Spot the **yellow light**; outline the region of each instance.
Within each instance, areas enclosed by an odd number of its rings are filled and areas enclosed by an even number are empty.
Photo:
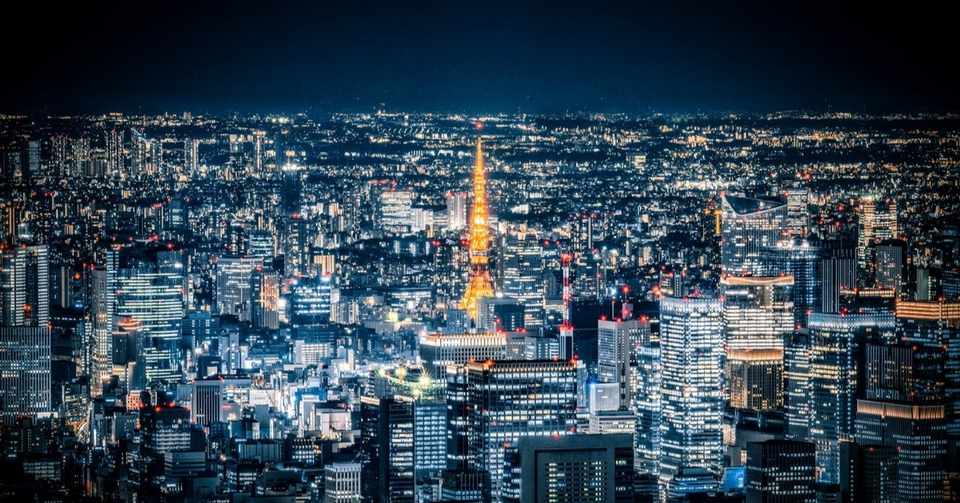
[[[478,309],[477,304],[480,298],[492,297],[494,293],[493,287],[488,268],[488,257],[490,237],[490,230],[488,224],[488,208],[486,194],[486,184],[484,160],[481,139],[477,137],[475,159],[473,174],[473,202],[472,206],[469,233],[469,255],[471,267],[469,282],[461,302],[461,308],[467,311],[471,318],[476,319]]]

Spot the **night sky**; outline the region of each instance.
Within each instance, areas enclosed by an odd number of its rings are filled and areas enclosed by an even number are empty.
[[[69,6],[34,3],[19,13],[7,6],[2,34],[5,90],[0,97],[0,112],[247,112],[311,112],[389,110],[500,112],[622,111],[629,112],[766,111],[788,109],[870,111],[955,111],[960,104],[953,76],[958,59],[954,17],[936,7],[899,4],[895,11],[879,3],[857,6],[803,1],[794,5],[686,3],[661,2],[561,4],[497,2],[384,5],[351,2],[349,6],[314,2],[303,5],[266,1],[211,5],[200,2],[74,2]]]

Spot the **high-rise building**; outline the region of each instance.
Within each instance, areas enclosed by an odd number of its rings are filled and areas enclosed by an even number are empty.
[[[903,283],[904,260],[906,248],[906,243],[898,240],[885,240],[871,246],[874,283],[876,287],[883,288],[901,290]]]
[[[104,383],[112,376],[113,360],[113,348],[114,326],[116,322],[116,301],[118,258],[118,253],[109,249],[105,254],[105,263],[93,271],[93,302],[91,315],[93,319],[92,327],[93,343],[91,358],[92,369],[91,384],[91,393],[96,397],[102,394]]]
[[[524,308],[524,325],[527,329],[543,325],[544,311],[544,290],[542,282],[543,270],[543,248],[540,240],[531,233],[523,233],[519,235],[509,234],[504,237],[501,262],[502,266],[503,294],[507,296],[518,300]]]
[[[483,491],[498,501],[504,476],[505,450],[521,438],[531,436],[559,436],[576,432],[578,362],[562,361],[487,361],[466,363],[454,373],[447,375],[447,396],[449,416],[448,470],[464,474],[481,473]]]
[[[217,263],[216,304],[219,314],[237,316],[240,321],[248,321],[252,319],[251,302],[251,277],[254,271],[263,264],[261,257],[220,257]]]
[[[0,253],[0,413],[4,422],[9,424],[21,417],[34,417],[46,415],[52,411],[51,392],[51,337],[49,325],[49,260],[46,246],[19,245]]]
[[[251,277],[251,312],[253,325],[259,328],[266,328],[274,330],[279,329],[280,291],[280,282],[277,274],[260,269],[254,271]]]
[[[412,206],[415,195],[413,192],[405,191],[386,191],[381,194],[381,223],[384,232],[395,234],[405,234],[411,232],[413,219]]]
[[[635,341],[631,354],[631,372],[633,380],[633,395],[632,409],[635,416],[634,449],[634,463],[637,476],[636,489],[642,495],[651,497],[657,494],[657,479],[659,475],[659,464],[661,429],[661,372],[660,337],[648,332],[646,339]]]
[[[361,465],[357,463],[350,463],[337,462],[328,464],[324,468],[324,492],[323,503],[361,503]]]
[[[439,474],[446,468],[447,428],[447,411],[444,380],[434,380],[426,372],[425,368],[414,366],[400,366],[391,371],[387,370],[371,373],[375,384],[375,394],[379,399],[400,395],[413,399],[415,460],[416,473],[417,479],[428,479]]]
[[[762,199],[723,195],[721,203],[723,211],[721,249],[721,266],[724,274],[743,276],[764,274],[762,255],[763,250],[773,247],[784,236],[787,213],[787,206],[782,200]]]
[[[478,300],[477,307],[477,315],[474,326],[475,330],[486,331],[501,331],[514,332],[525,328],[525,307],[518,299],[506,297],[485,297]]]
[[[121,268],[117,275],[116,311],[118,320],[130,320],[138,325],[137,377],[138,384],[148,385],[154,382],[173,383],[180,379],[180,352],[179,347],[181,322],[184,317],[184,286],[182,269],[157,264],[143,263],[130,268]]]
[[[507,336],[503,333],[440,333],[421,336],[418,346],[420,359],[431,378],[444,380],[449,365],[462,365],[471,361],[484,361],[489,359],[498,360],[506,357]]]
[[[816,479],[815,446],[811,443],[792,440],[769,440],[748,444],[748,453],[746,473],[746,502],[751,503],[814,503],[816,499],[815,487]]]
[[[119,179],[123,173],[124,163],[123,134],[122,130],[111,129],[104,132],[106,149],[106,172],[107,176],[113,179]]]
[[[861,198],[858,214],[859,226],[857,249],[857,257],[859,266],[864,269],[869,259],[868,248],[875,240],[896,239],[899,235],[897,212],[897,205],[895,200],[881,200],[878,208],[876,196],[871,195]]]
[[[634,377],[632,373],[631,359],[636,346],[649,338],[650,327],[648,322],[639,319],[621,320],[604,320],[600,319],[597,326],[598,354],[597,360],[599,381],[603,383],[616,383],[619,388],[619,402],[622,407],[631,408],[634,397]]]
[[[667,298],[660,300],[661,402],[660,482],[668,494],[677,494],[687,490],[700,492],[704,487],[715,487],[723,464],[722,422],[723,400],[723,360],[724,346],[722,301],[714,298]]]
[[[53,176],[60,178],[66,177],[68,173],[69,156],[68,145],[68,138],[62,134],[56,134],[51,137],[51,160],[53,168]]]
[[[46,327],[49,320],[49,267],[48,248],[44,245],[20,245],[0,252],[0,316],[0,326],[33,326]]]
[[[723,314],[726,337],[726,361],[725,370],[728,396],[733,407],[757,410],[771,410],[780,408],[783,403],[783,357],[785,337],[793,332],[794,325],[793,294],[794,278],[790,275],[768,277],[748,277],[726,276],[721,281],[723,296]]]
[[[467,210],[468,192],[447,192],[446,197],[447,227],[451,230],[458,230],[466,228],[467,224]]]
[[[332,276],[321,276],[316,278],[301,278],[294,287],[291,299],[291,321],[297,325],[308,325],[325,324],[329,322],[331,314],[332,290],[333,280]]]
[[[819,307],[814,311],[826,313],[839,313],[841,308],[841,291],[856,288],[857,284],[857,272],[856,249],[850,244],[849,246],[842,242],[831,242],[824,249],[824,256],[820,263],[820,283],[822,290]]]
[[[801,329],[790,335],[785,341],[784,356],[784,404],[786,427],[786,435],[787,439],[800,440],[807,439],[809,434],[811,398],[810,377],[810,362],[811,348],[809,332],[805,329]]]
[[[224,379],[215,376],[208,379],[197,379],[193,384],[191,403],[191,422],[208,426],[214,423],[223,421],[224,417],[223,413],[224,399]]]
[[[810,319],[810,354],[809,371],[811,420],[809,424],[809,438],[816,446],[818,481],[829,484],[841,484],[841,445],[853,441],[854,433],[855,402],[858,391],[858,358],[867,339],[892,340],[894,329],[894,320],[891,315],[875,314],[853,315],[815,313]]]
[[[910,347],[915,363],[916,378],[912,379],[915,387],[913,392],[916,398],[925,402],[938,401],[940,393],[946,408],[945,416],[949,419],[946,424],[947,432],[951,438],[960,439],[960,302],[928,301],[898,301],[896,309],[897,337],[901,343]]]
[[[557,437],[532,436],[519,438],[515,447],[508,450],[502,502],[507,503],[573,503],[586,502],[609,503],[630,503],[634,502],[633,457],[631,434],[612,434],[574,434]]]
[[[771,276],[790,275],[794,280],[792,295],[794,314],[794,323],[797,328],[806,327],[808,315],[815,311],[821,311],[821,299],[823,288],[822,278],[820,269],[823,252],[818,244],[805,240],[795,239],[779,241],[773,248],[766,251],[764,261],[769,268],[766,273]]]
[[[390,397],[381,398],[361,397],[361,446],[364,458],[364,467],[361,477],[363,484],[363,494],[366,501],[382,503],[412,503],[414,499],[415,473],[414,460],[414,422],[413,399],[402,394]]]
[[[787,208],[786,227],[789,233],[794,236],[804,237],[808,234],[809,220],[808,208],[809,198],[809,190],[803,187],[792,187],[785,192]]]
[[[51,337],[49,329],[45,326],[35,326],[27,325],[13,326],[0,324],[0,414],[5,424],[14,424],[18,418],[45,416],[52,412],[51,393]]]

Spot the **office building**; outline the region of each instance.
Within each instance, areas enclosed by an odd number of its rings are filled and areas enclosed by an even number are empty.
[[[721,281],[726,349],[726,359],[725,372],[728,396],[732,407],[756,410],[769,410],[781,408],[783,401],[783,362],[784,340],[794,329],[793,291],[794,281],[791,275],[768,277],[746,277],[726,276]]]
[[[118,288],[115,296],[117,320],[127,319],[137,325],[137,386],[145,386],[155,382],[170,384],[179,381],[181,374],[181,363],[179,346],[181,323],[184,315],[182,270],[151,263],[143,263],[130,268],[119,268],[116,280]]]
[[[361,477],[362,483],[362,492],[366,501],[385,503],[412,503],[414,499],[415,473],[414,460],[414,420],[413,399],[407,396],[398,395],[390,397],[382,398],[361,397],[361,448],[364,461]]]
[[[48,416],[52,413],[51,390],[51,337],[49,329],[45,326],[14,326],[2,325],[0,329],[0,412],[4,424],[14,424],[19,418]]]
[[[633,382],[634,378],[631,371],[631,360],[635,347],[645,340],[649,340],[649,323],[640,319],[620,320],[606,320],[600,319],[597,326],[598,354],[598,377],[601,383],[616,383],[619,387],[619,404],[625,408],[630,408],[634,398]]]
[[[503,239],[501,266],[502,273],[502,294],[507,297],[515,299],[524,307],[524,317],[523,326],[529,329],[543,324],[544,312],[544,287],[542,282],[543,270],[543,248],[540,240],[533,233],[523,232],[517,234],[506,234]]]
[[[787,213],[787,206],[783,201],[772,199],[761,199],[736,196],[725,194],[722,198],[721,205],[723,213],[722,219],[721,260],[723,273],[727,275],[747,276],[764,274],[762,255],[763,250],[773,247],[784,236]]]
[[[853,441],[856,398],[858,391],[858,355],[862,353],[864,342],[868,339],[891,340],[894,332],[894,320],[892,316],[879,314],[853,315],[842,315],[815,313],[810,320],[810,356],[809,367],[810,409],[809,438],[816,446],[818,482],[838,485],[841,481],[841,444]]]
[[[212,377],[208,379],[199,379],[194,381],[191,399],[191,422],[197,424],[201,424],[205,426],[209,426],[213,423],[224,421],[224,415],[223,411],[225,402],[224,391],[224,380],[219,377]]]
[[[334,462],[329,464],[324,467],[323,503],[361,503],[361,464],[355,463]]]
[[[506,357],[507,337],[504,333],[438,333],[421,336],[419,343],[419,353],[420,359],[431,378],[441,380],[445,378],[448,365],[462,365],[471,361],[484,361],[489,359],[498,360]]]
[[[468,192],[447,192],[446,197],[447,227],[451,230],[461,230],[467,227],[468,197]]]
[[[316,278],[301,278],[294,287],[291,299],[291,320],[294,325],[309,325],[326,324],[330,321],[333,286],[333,278],[329,276],[321,276]]]
[[[660,349],[662,376],[661,385],[661,427],[659,481],[667,493],[677,494],[689,491],[700,492],[705,486],[715,488],[723,463],[722,424],[723,396],[723,306],[718,298],[690,298],[680,299],[667,297],[660,300]]]
[[[746,502],[751,503],[814,503],[816,499],[815,447],[812,443],[792,440],[769,440],[748,444],[748,453],[746,473]]]
[[[94,397],[102,395],[103,385],[112,376],[113,360],[113,347],[114,329],[116,321],[116,301],[115,297],[117,288],[118,252],[108,251],[105,254],[105,263],[92,272],[92,291],[93,295],[92,312],[93,321],[92,325],[93,343],[91,350],[91,392]]]
[[[251,278],[255,270],[263,267],[262,257],[220,257],[217,262],[216,273],[216,306],[219,314],[236,316],[240,321],[251,321],[252,317],[251,300],[251,289],[252,283]]]
[[[574,434],[557,437],[523,437],[518,440],[515,448],[509,449],[503,503],[573,503],[586,502],[609,503],[630,503],[634,502],[633,457],[632,440],[629,434],[618,433],[614,434]]]
[[[501,483],[504,479],[505,450],[523,437],[536,436],[548,437],[565,435],[576,432],[578,363],[563,361],[487,361],[466,363],[454,373],[447,375],[449,417],[448,471],[481,474],[483,491],[497,501],[501,495]]]
[[[380,205],[381,209],[381,223],[384,232],[392,234],[405,234],[411,232],[413,222],[413,218],[412,206],[415,195],[413,192],[405,191],[384,191],[381,195]]]
[[[0,317],[0,326],[21,326],[46,327],[49,320],[49,265],[48,248],[44,245],[20,245],[0,252]]]

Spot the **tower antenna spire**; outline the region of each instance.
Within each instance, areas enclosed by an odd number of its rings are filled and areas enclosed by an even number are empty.
[[[478,135],[476,142],[476,151],[472,177],[473,187],[473,199],[469,225],[469,249],[470,269],[469,282],[461,302],[461,306],[473,320],[477,319],[479,299],[494,296],[494,291],[488,267],[489,259],[490,235],[489,214],[487,201],[485,167],[481,137]]]

